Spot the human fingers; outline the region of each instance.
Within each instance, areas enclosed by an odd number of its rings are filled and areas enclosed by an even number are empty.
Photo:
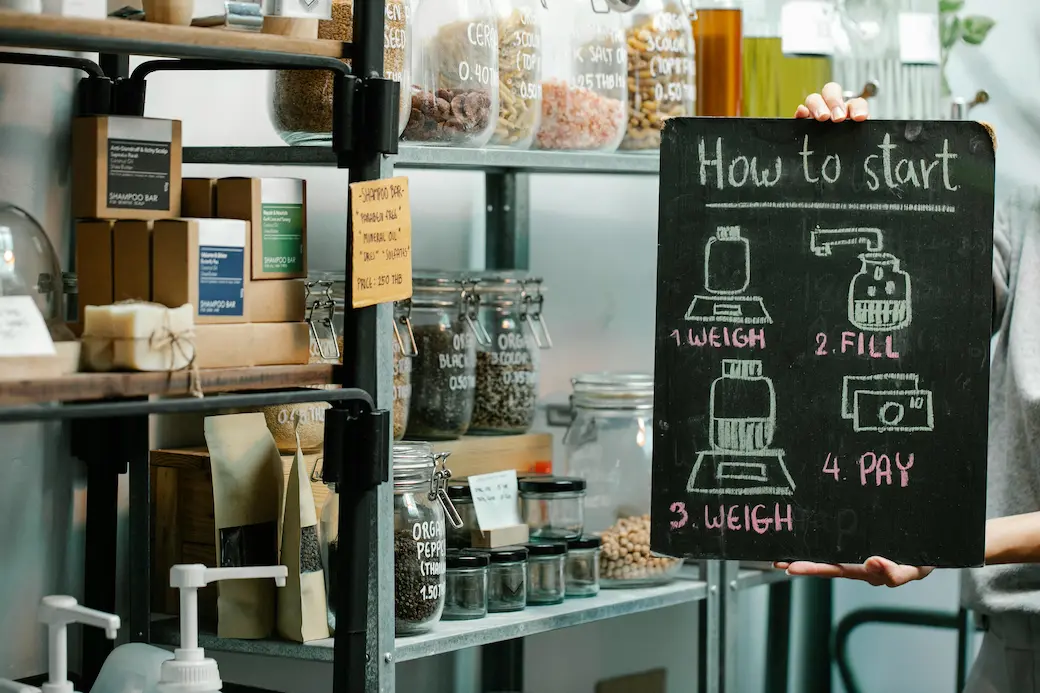
[[[812,115],[809,110],[804,104],[800,104],[797,108],[794,117],[797,119],[806,119],[812,117]]]
[[[842,86],[834,82],[829,82],[822,88],[821,95],[826,105],[830,112],[833,122],[843,122],[847,115],[847,111],[843,96]]]
[[[865,564],[868,570],[882,579],[880,583],[890,587],[898,587],[913,581],[920,580],[928,576],[935,568],[925,567],[902,565],[881,557],[871,557]]]
[[[858,97],[848,101],[846,105],[848,112],[848,118],[856,122],[861,122],[869,119],[869,105],[866,99]]]
[[[819,121],[827,121],[831,119],[831,114],[821,94],[815,93],[806,97],[804,105],[810,113],[811,117]]]

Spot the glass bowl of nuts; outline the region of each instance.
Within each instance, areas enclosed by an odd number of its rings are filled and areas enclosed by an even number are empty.
[[[600,559],[600,579],[602,588],[628,588],[660,585],[673,580],[682,567],[682,559],[658,555],[650,551],[650,514],[620,518],[614,525],[600,534],[602,541],[602,551]]]

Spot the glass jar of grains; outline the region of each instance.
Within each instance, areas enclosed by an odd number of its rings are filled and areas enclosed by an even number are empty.
[[[544,297],[541,278],[528,278],[524,273],[508,272],[490,272],[477,275],[476,291],[479,295],[479,320],[491,339],[489,344],[480,346],[477,351],[475,402],[469,434],[518,434],[527,432],[533,424],[538,394],[539,349],[551,348],[552,342],[542,312]]]
[[[443,463],[447,455],[434,455],[429,444],[404,442],[393,445],[395,635],[411,635],[428,631],[441,617],[445,595],[445,517],[454,525],[459,524],[458,515],[443,489],[450,472]]]
[[[418,355],[413,358],[411,399],[406,437],[410,439],[441,440],[456,439],[468,431],[473,410],[476,382],[476,344],[488,345],[490,339],[478,319],[479,298],[474,289],[474,285],[464,274],[455,272],[416,272],[413,277],[412,320],[414,337]]]
[[[270,85],[270,118],[275,129],[287,144],[327,144],[331,141],[333,117],[333,74],[326,70],[280,70],[272,73]],[[386,0],[384,27],[384,76],[401,84],[401,98],[399,116],[399,131],[403,131],[410,109],[409,86],[411,82],[409,0]],[[353,0],[332,0],[331,19],[317,21],[308,19],[283,21],[265,20],[264,29],[265,33],[290,33],[296,36],[351,42],[353,33]],[[316,35],[312,26],[317,23]]]
[[[490,146],[526,149],[531,146],[541,121],[542,95],[541,79],[542,49],[541,28],[546,16],[543,0],[496,0],[493,4],[497,17],[499,81],[499,108],[497,122],[490,142]]]

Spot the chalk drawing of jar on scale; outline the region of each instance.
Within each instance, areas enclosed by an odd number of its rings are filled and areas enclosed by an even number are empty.
[[[883,233],[877,228],[859,228],[824,230],[817,228],[811,233],[810,250],[819,257],[831,257],[834,247],[864,245],[867,252],[860,254],[861,268],[850,282],[848,294],[848,318],[852,325],[865,332],[888,332],[908,327],[912,321],[911,278],[900,266],[900,260],[891,253],[883,252]]]
[[[704,284],[706,295],[696,295],[684,317],[688,321],[752,325],[759,324],[771,324],[772,320],[761,297],[746,294],[751,278],[751,259],[748,239],[742,236],[740,226],[724,226],[717,229],[716,234],[709,238],[705,246],[704,265]]]
[[[709,450],[700,451],[686,488],[690,492],[717,495],[791,495],[796,487],[786,465],[784,451],[772,446],[776,423],[776,394],[771,379],[763,375],[762,362],[758,360],[723,359],[722,374],[711,384],[709,406]]]

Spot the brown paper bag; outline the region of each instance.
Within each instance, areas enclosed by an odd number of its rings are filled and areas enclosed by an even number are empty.
[[[204,426],[212,473],[217,562],[219,567],[271,566],[278,564],[279,528],[283,480],[282,462],[262,413],[206,417]],[[275,624],[275,582],[268,579],[222,581],[218,585],[218,636],[232,638],[257,639],[272,636]]]
[[[318,520],[313,493],[297,429],[295,433],[296,450],[287,484],[281,538],[281,562],[289,569],[286,584],[277,594],[277,619],[278,633],[282,637],[299,643],[331,637],[328,626],[325,585],[318,533]]]

